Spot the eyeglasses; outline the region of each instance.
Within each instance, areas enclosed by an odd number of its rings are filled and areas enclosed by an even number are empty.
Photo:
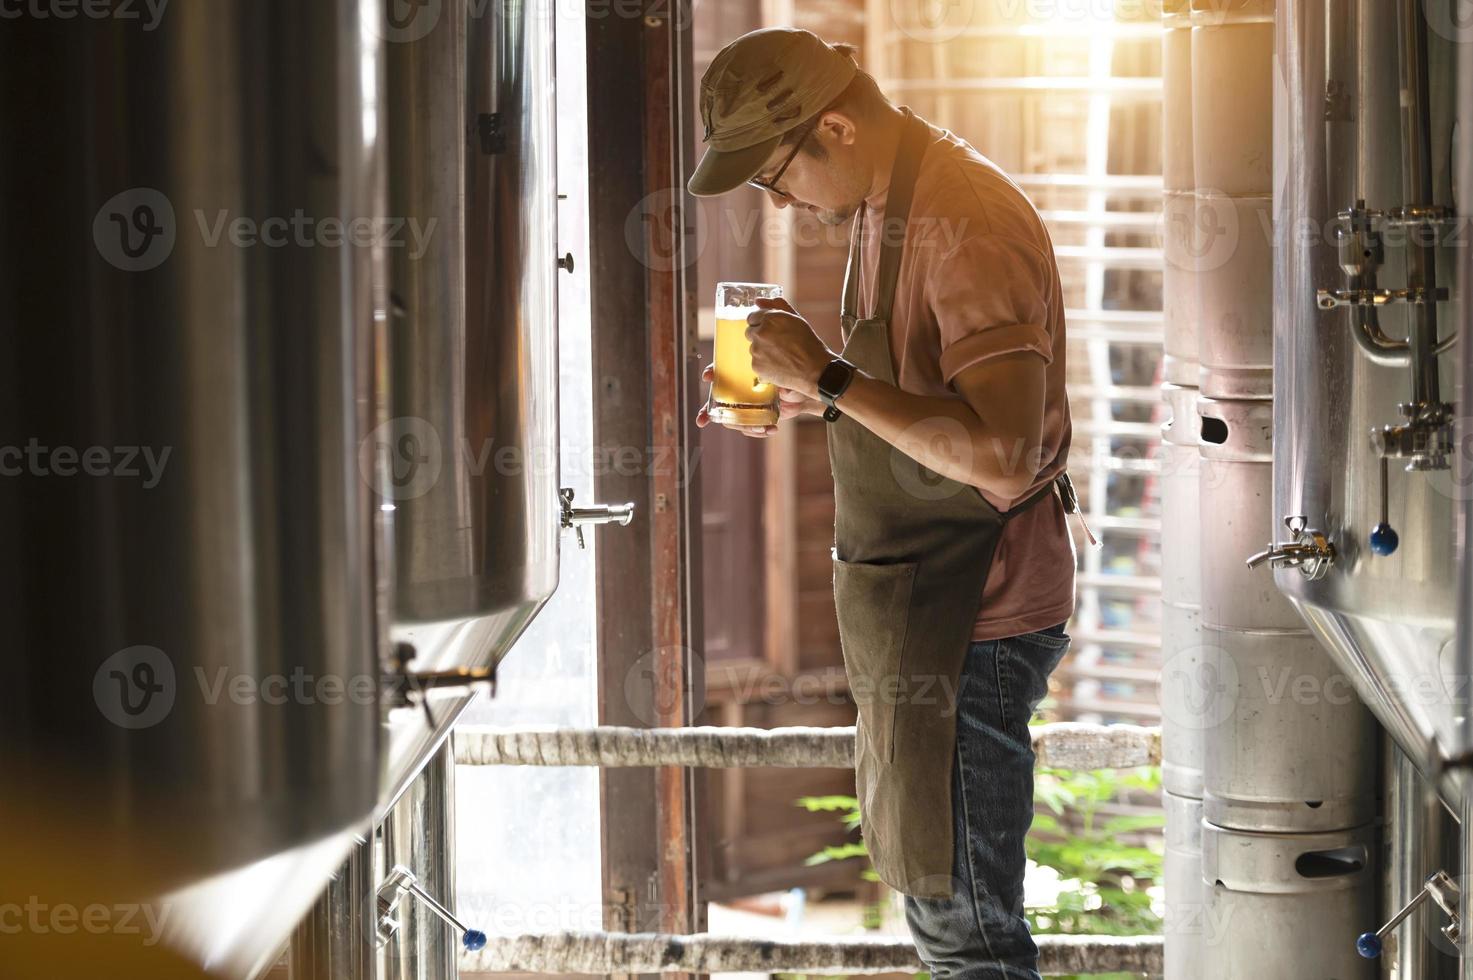
[[[791,163],[797,156],[808,136],[812,134],[817,127],[817,120],[807,127],[795,144],[792,150],[774,174],[770,181],[765,181],[755,176],[749,179],[747,183],[760,189],[774,193],[784,197],[790,196],[785,192],[780,190],[775,186]]]

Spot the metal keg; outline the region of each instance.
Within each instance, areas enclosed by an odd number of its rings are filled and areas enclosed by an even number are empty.
[[[1283,835],[1230,830],[1207,822],[1202,823],[1202,872],[1207,902],[1202,924],[1202,977],[1206,980],[1243,980],[1247,978],[1335,978],[1339,980],[1369,980],[1377,974],[1373,963],[1356,955],[1355,939],[1375,913],[1375,878],[1371,864],[1374,830],[1370,825],[1329,833]]]
[[[1163,927],[1165,976],[1174,980],[1198,980],[1202,975],[1201,955],[1207,906],[1201,866],[1201,800],[1178,796],[1168,792],[1162,795],[1166,821],[1163,873],[1165,894],[1165,913]]]
[[[1168,383],[1192,386],[1198,385],[1200,369],[1199,360],[1201,311],[1198,272],[1202,248],[1195,192],[1168,190],[1162,196],[1162,240],[1163,254],[1162,285],[1164,361],[1163,376]]]
[[[1190,245],[1194,263],[1192,271],[1197,290],[1200,385],[1204,397],[1224,399],[1269,399],[1273,392],[1273,252],[1272,197],[1268,195],[1229,196],[1203,190],[1196,193],[1195,239]]]
[[[1204,727],[1203,783],[1204,816],[1209,822],[1234,829],[1294,833],[1338,830],[1363,824],[1375,817],[1376,767],[1364,762],[1375,757],[1377,728],[1354,686],[1310,632],[1255,632],[1204,629],[1206,676],[1213,680],[1209,709],[1202,720],[1218,724]]]
[[[1205,627],[1262,630],[1304,630],[1304,622],[1268,576],[1248,567],[1245,559],[1263,548],[1262,542],[1272,539],[1276,527],[1272,503],[1272,403],[1268,401],[1228,401],[1200,398],[1196,405],[1201,418],[1200,508],[1203,519],[1201,530],[1202,620]]]
[[[1197,408],[1197,388],[1167,384],[1162,386],[1162,396],[1170,413],[1161,428],[1161,475],[1160,480],[1162,537],[1161,560],[1162,599],[1168,604],[1198,607],[1201,601],[1201,566],[1198,549],[1200,529],[1199,480],[1202,459],[1199,448],[1201,421]]]
[[[1209,674],[1201,634],[1200,611],[1197,607],[1162,604],[1162,668],[1158,684],[1162,723],[1162,781],[1167,792],[1199,800],[1203,795],[1204,734],[1222,720],[1212,714],[1218,708],[1211,700],[1216,678]]]
[[[1162,427],[1161,509],[1162,669],[1157,691],[1161,704],[1163,751],[1163,784],[1168,793],[1198,799],[1202,796],[1202,731],[1195,694],[1201,687],[1200,611],[1201,591],[1199,477],[1201,461],[1199,450],[1200,418],[1196,409],[1197,389],[1167,383],[1161,390],[1170,412]]]
[[[1194,186],[1199,190],[1231,195],[1264,195],[1272,191],[1272,110],[1274,33],[1273,4],[1262,0],[1193,0],[1191,53]]]
[[[1198,371],[1198,300],[1194,270],[1195,254],[1192,247],[1195,223],[1192,109],[1191,26],[1189,6],[1186,0],[1166,0],[1163,6],[1162,79],[1163,83],[1162,132],[1163,198],[1162,206],[1164,259],[1162,289],[1164,335],[1163,378],[1169,383],[1196,386]]]
[[[1191,50],[1192,34],[1188,0],[1164,0],[1162,7],[1163,18],[1162,51],[1162,161],[1163,187],[1167,192],[1192,190],[1195,185],[1193,164],[1192,73]]]

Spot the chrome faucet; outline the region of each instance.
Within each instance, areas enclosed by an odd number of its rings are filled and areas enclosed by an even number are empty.
[[[627,526],[632,520],[635,506],[632,502],[620,504],[596,504],[591,506],[576,508],[572,506],[575,490],[564,487],[559,492],[561,507],[561,527],[565,529],[572,528],[576,531],[579,548],[586,548],[582,526],[612,523]]]
[[[1323,532],[1308,527],[1305,516],[1291,516],[1283,519],[1291,535],[1291,541],[1281,544],[1270,543],[1267,549],[1249,557],[1246,562],[1249,567],[1255,567],[1268,561],[1272,567],[1286,566],[1298,568],[1303,575],[1312,580],[1322,579],[1337,556],[1334,547]]]

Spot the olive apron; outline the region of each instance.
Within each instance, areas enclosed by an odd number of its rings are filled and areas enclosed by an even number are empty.
[[[845,669],[859,712],[855,750],[862,833],[879,878],[900,892],[917,897],[951,898],[954,851],[951,782],[954,755],[958,682],[993,555],[1006,521],[1049,495],[1058,483],[1067,511],[1076,512],[1072,489],[1064,473],[1004,514],[992,506],[976,488],[935,474],[844,414],[829,426],[828,445],[835,486],[834,592]],[[906,118],[892,173],[881,232],[875,307],[870,317],[857,318],[858,273],[863,210],[856,217],[846,270],[842,308],[843,357],[879,381],[895,385],[888,329],[908,217],[917,170],[930,138],[927,125],[905,108]]]

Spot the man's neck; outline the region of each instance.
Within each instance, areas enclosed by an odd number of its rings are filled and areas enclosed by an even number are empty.
[[[876,199],[884,196],[888,189],[899,143],[903,133],[905,116],[897,107],[886,106],[873,124],[873,137],[869,151],[872,162],[872,177],[869,188],[865,195],[866,204],[874,206]]]

